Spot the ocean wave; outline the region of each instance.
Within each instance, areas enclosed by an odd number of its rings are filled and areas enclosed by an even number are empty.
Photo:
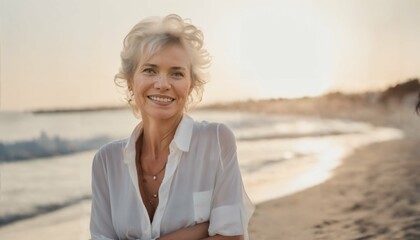
[[[0,216],[0,227],[14,222],[23,220],[31,218],[54,211],[73,205],[81,202],[85,200],[90,200],[92,195],[88,194],[90,195],[86,195],[67,200],[67,201],[60,203],[56,203],[48,205],[36,206],[30,211],[29,212],[19,213],[10,214],[2,216]]]
[[[36,158],[48,157],[75,153],[99,148],[102,145],[110,141],[112,139],[107,136],[100,136],[88,139],[82,139],[70,140],[61,138],[57,136],[52,137],[48,136],[45,132],[41,132],[40,136],[36,139],[6,143],[0,142],[0,162],[4,162],[24,160],[28,160]]]

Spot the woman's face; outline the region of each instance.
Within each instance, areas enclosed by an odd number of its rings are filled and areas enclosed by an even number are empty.
[[[180,116],[183,112],[187,100],[192,87],[192,83],[190,71],[191,62],[185,49],[179,45],[173,44],[165,46],[149,59],[140,61],[133,76],[132,86],[136,103],[141,112],[143,120],[145,117],[157,120],[164,120]]]

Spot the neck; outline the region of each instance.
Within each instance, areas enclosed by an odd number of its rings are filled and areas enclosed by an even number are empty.
[[[143,134],[142,155],[144,158],[154,160],[159,160],[163,154],[167,154],[169,149],[169,145],[174,137],[176,129],[179,123],[182,118],[182,115],[170,119],[164,120],[158,120],[150,118],[143,118]]]

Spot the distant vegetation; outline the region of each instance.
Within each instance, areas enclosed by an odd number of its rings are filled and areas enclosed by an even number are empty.
[[[418,78],[413,78],[389,88],[382,93],[380,97],[380,101],[383,102],[387,102],[393,99],[399,102],[400,102],[405,98],[410,95],[415,95],[419,94],[420,90],[420,83]]]
[[[236,108],[245,110],[250,106],[263,102],[281,102],[281,104],[294,104],[293,109],[287,109],[286,111],[290,110],[294,112],[296,106],[300,110],[304,108],[303,112],[307,112],[306,109],[313,109],[318,106],[306,106],[309,105],[316,105],[321,102],[329,104],[327,106],[336,105],[340,105],[340,107],[347,104],[350,108],[357,104],[367,105],[379,107],[388,107],[389,105],[393,106],[401,104],[405,104],[414,107],[418,103],[420,108],[420,88],[420,82],[419,78],[410,78],[403,82],[390,87],[382,91],[373,91],[361,93],[351,93],[351,94],[339,92],[331,92],[321,96],[315,97],[305,97],[294,99],[276,98],[261,100],[254,100],[242,101],[227,103],[218,103],[200,107],[203,109],[225,109]]]
[[[35,158],[48,157],[69,154],[89,150],[96,149],[110,140],[110,137],[102,136],[84,140],[66,140],[61,138],[57,136],[53,137],[49,137],[45,132],[42,132],[38,138],[32,140],[13,142],[15,143],[4,143],[0,142],[0,162],[14,161],[19,160],[26,160]]]

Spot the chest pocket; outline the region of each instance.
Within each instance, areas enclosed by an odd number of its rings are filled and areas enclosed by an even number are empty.
[[[193,193],[194,207],[194,219],[196,223],[200,223],[204,222],[209,221],[211,209],[212,193],[214,192],[211,190],[208,191],[196,192]]]

